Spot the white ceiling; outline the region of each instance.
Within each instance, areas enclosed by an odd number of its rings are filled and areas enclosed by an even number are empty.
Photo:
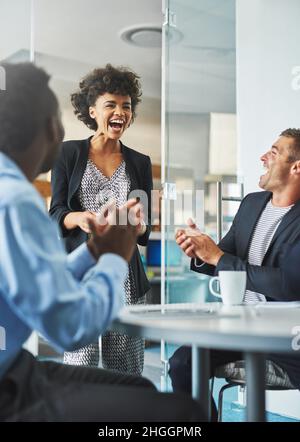
[[[183,36],[182,40],[175,45],[171,45],[169,50],[170,66],[169,70],[170,80],[170,94],[171,108],[178,112],[197,113],[220,112],[235,112],[236,104],[236,96],[235,89],[236,85],[235,64],[235,0],[170,0],[171,10],[176,14],[176,28]]]
[[[54,75],[56,80],[73,82],[77,84],[80,77],[96,66],[102,66],[109,62],[116,65],[128,65],[141,76],[144,94],[149,97],[160,98],[161,84],[161,48],[143,48],[131,46],[120,39],[119,34],[123,28],[137,24],[153,24],[162,26],[161,0],[130,0],[126,2],[119,0],[110,1],[104,0],[34,0],[34,46],[37,53],[36,61]],[[30,45],[30,0],[0,0],[0,34],[8,38],[0,39],[0,59],[9,57],[23,49],[28,49]]]
[[[119,34],[121,30],[133,25],[148,24],[162,26],[161,0],[113,0],[34,0],[34,43],[36,54],[36,63],[46,68],[53,76],[53,85],[62,102],[69,100],[69,92],[73,90],[82,76],[95,66],[102,66],[108,62],[117,65],[126,65],[132,68],[141,76],[144,98],[152,104],[161,97],[161,48],[143,48],[131,46],[120,39]],[[175,112],[191,113],[224,112],[235,112],[235,0],[170,0],[170,8],[176,15],[176,27],[182,35],[182,40],[169,46],[170,61],[169,70],[170,81],[169,96],[171,109]],[[30,48],[30,0],[0,0],[0,59],[16,56],[20,57],[20,50]],[[151,114],[151,108],[146,114]]]

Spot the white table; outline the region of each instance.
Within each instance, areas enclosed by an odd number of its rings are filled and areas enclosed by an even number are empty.
[[[163,309],[161,305],[133,306],[124,308],[119,317],[111,326],[111,330],[159,341],[163,339],[169,342],[188,345],[192,345],[192,374],[193,396],[201,401],[209,416],[209,349],[232,350],[243,351],[245,356],[247,379],[247,421],[264,421],[265,417],[265,353],[293,353],[292,344],[294,326],[300,326],[300,305],[294,305],[292,309],[283,305],[271,307],[269,302],[266,306],[261,304],[257,306],[224,306],[220,303],[206,303],[204,304],[168,304]]]

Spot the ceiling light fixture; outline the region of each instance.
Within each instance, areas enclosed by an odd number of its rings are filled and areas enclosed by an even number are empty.
[[[162,28],[156,25],[135,25],[124,29],[120,31],[119,35],[121,39],[127,43],[140,47],[147,48],[161,48],[162,42]]]

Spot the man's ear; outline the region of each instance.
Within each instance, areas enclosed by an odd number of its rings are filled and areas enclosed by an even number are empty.
[[[291,169],[292,174],[299,175],[300,175],[300,160],[298,161],[296,161],[293,165]]]

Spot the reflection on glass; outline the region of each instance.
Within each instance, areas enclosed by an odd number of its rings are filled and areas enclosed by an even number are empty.
[[[166,36],[165,66],[166,74],[166,182],[176,184],[177,202],[170,200],[166,201],[166,219],[171,222],[165,227],[166,239],[165,244],[166,266],[166,302],[201,302],[212,299],[209,294],[207,277],[190,271],[190,260],[182,253],[181,265],[176,274],[173,269],[173,245],[176,229],[185,225],[187,218],[191,217],[196,220],[198,227],[216,239],[216,187],[215,182],[219,180],[228,183],[223,189],[224,193],[233,196],[240,194],[239,186],[229,184],[236,183],[236,144],[235,43],[235,0],[170,0],[165,3],[169,10],[167,24],[164,31]],[[224,216],[223,233],[227,231],[238,206],[237,202],[224,202],[223,211]],[[183,193],[193,194],[192,201],[181,208],[178,201]]]

